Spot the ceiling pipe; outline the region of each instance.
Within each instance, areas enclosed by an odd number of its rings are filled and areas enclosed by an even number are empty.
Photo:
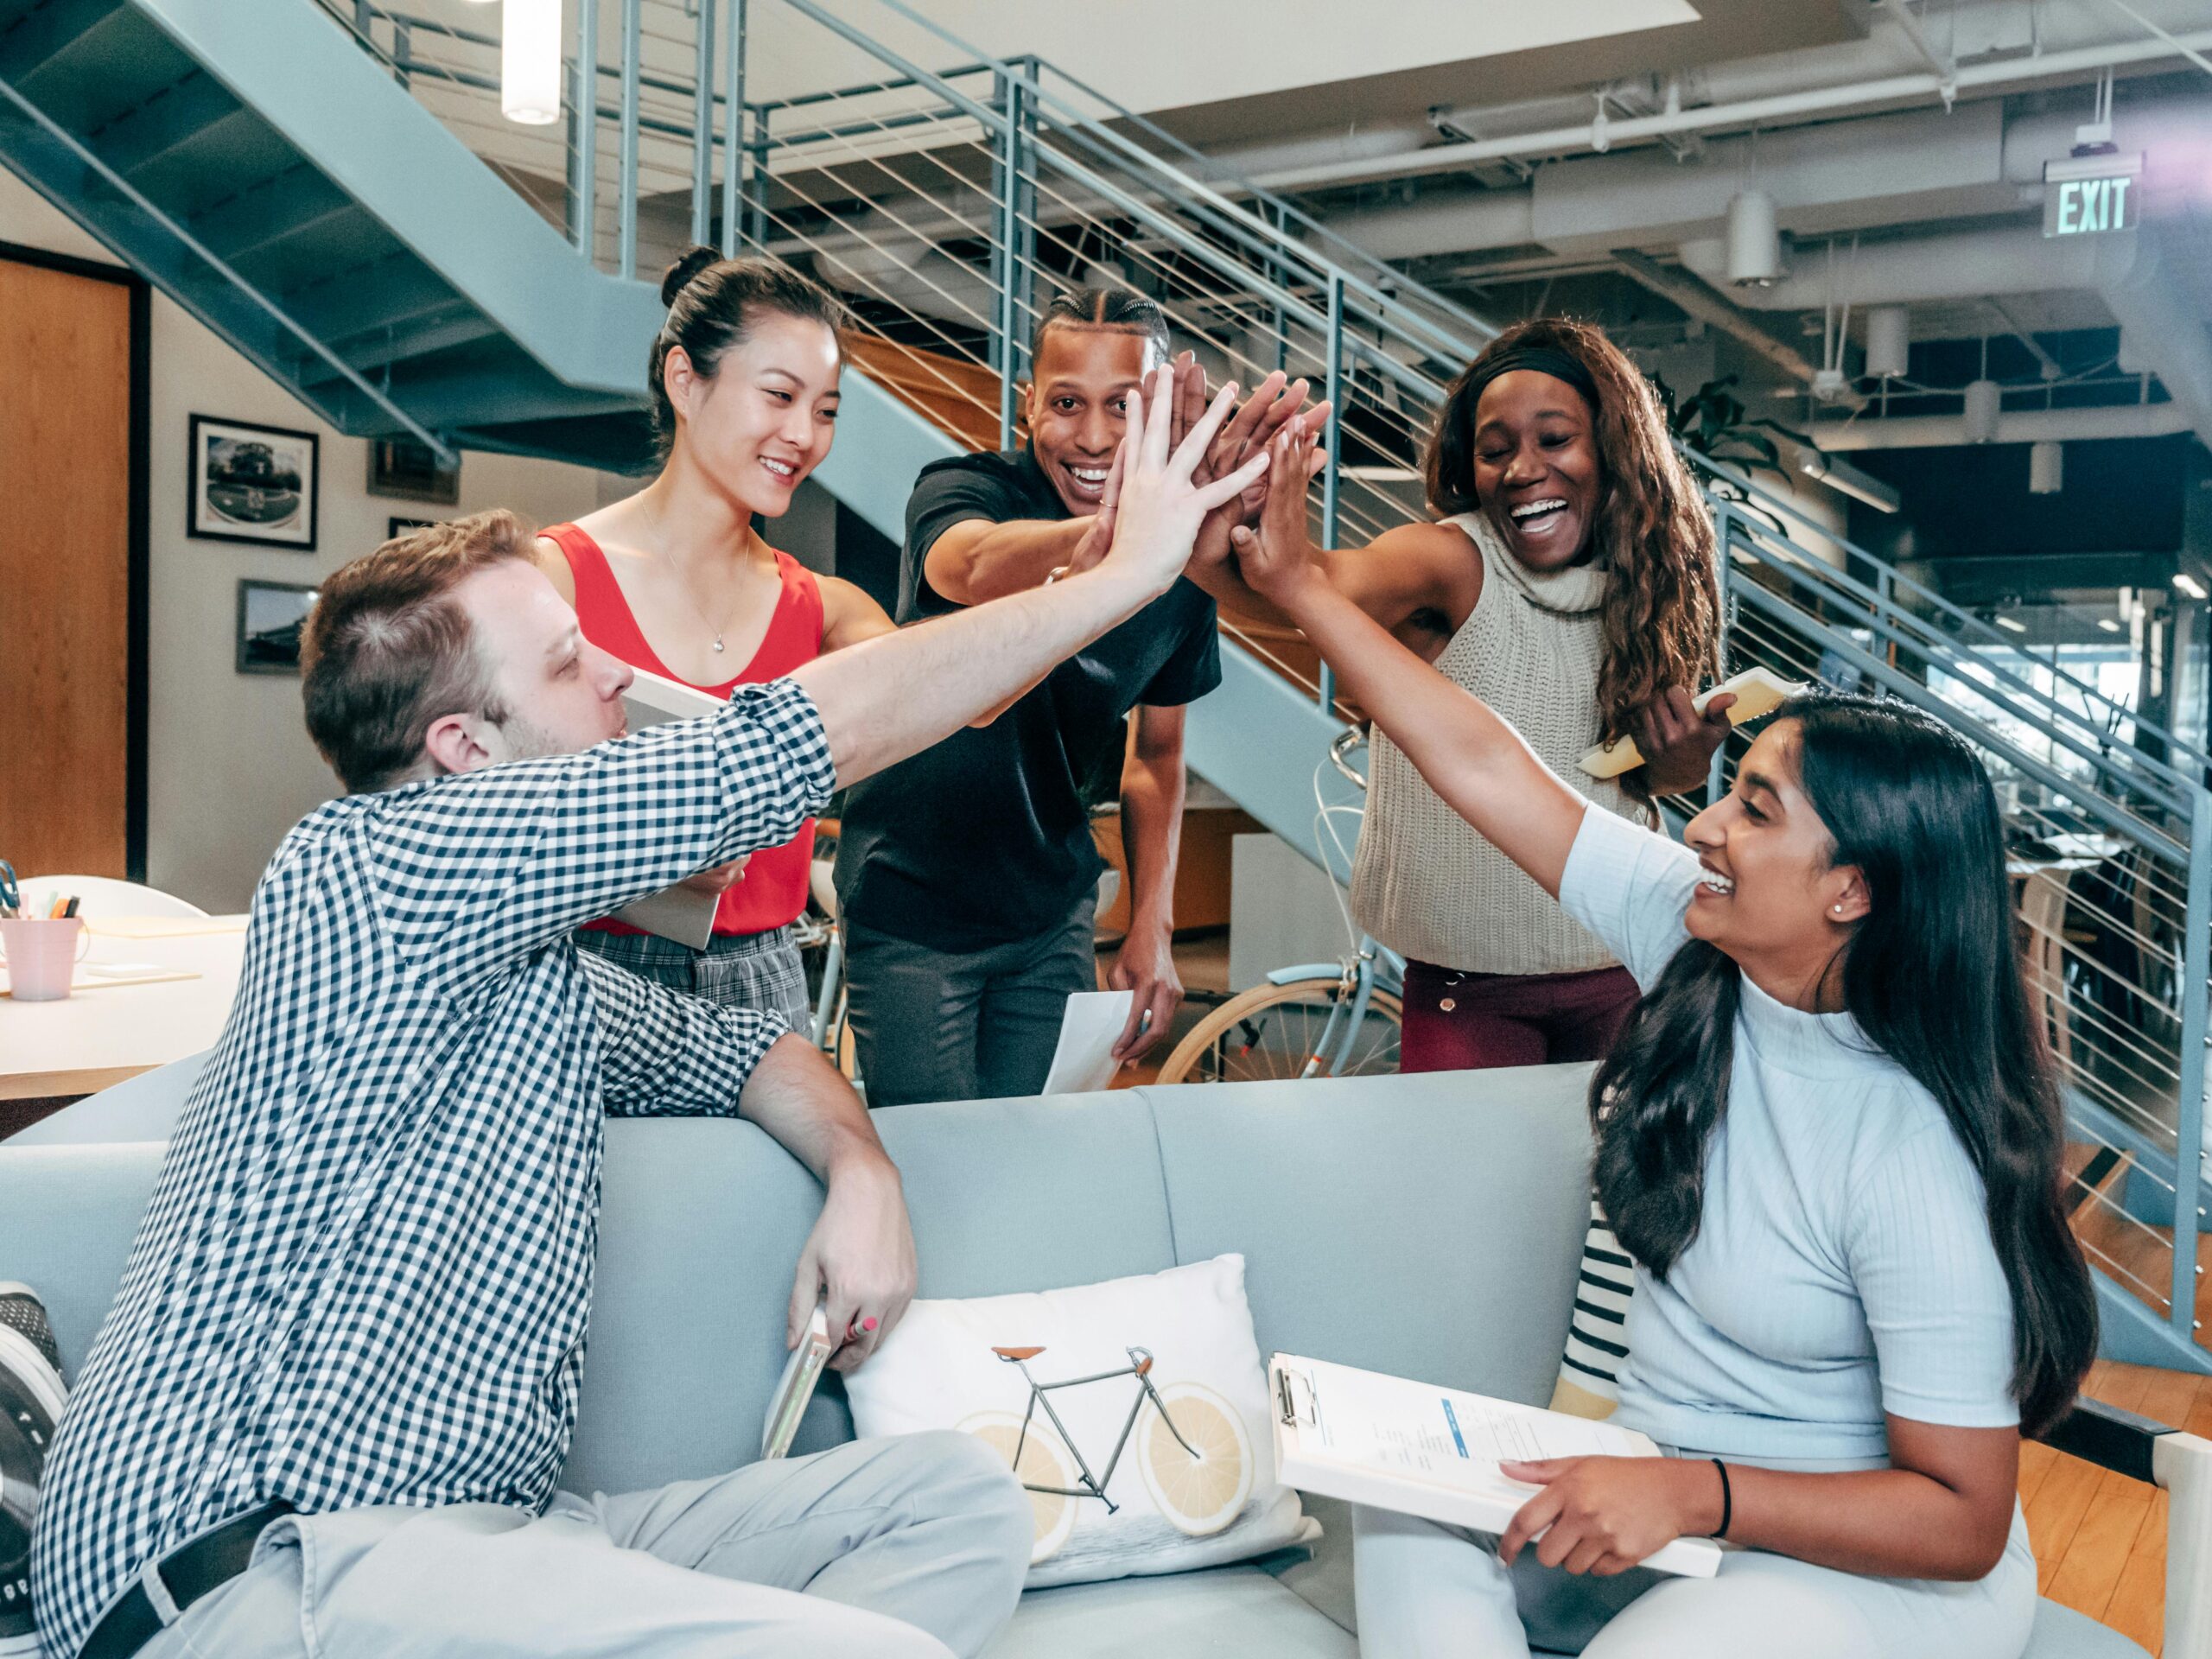
[[[2192,315],[2181,299],[2181,278],[2166,269],[2171,252],[2159,227],[2148,226],[2136,233],[2136,257],[2125,268],[2115,271],[2101,287],[2102,298],[2137,352],[2177,404],[2188,410],[2199,438],[2212,448],[2212,344],[2202,318]]]
[[[1947,116],[1935,111],[1899,111],[1763,135],[1758,184],[1776,197],[1784,223],[1816,224],[1821,233],[1894,227],[1910,219],[2021,211],[2030,190],[2040,193],[2044,162],[2069,155],[2077,123],[2073,111],[2007,117],[1996,101],[1986,101]],[[1650,151],[1582,157],[1549,164],[1531,188],[1431,194],[1412,203],[1331,213],[1327,228],[1387,259],[1541,246],[1563,254],[1678,240],[1720,226],[1735,190],[1748,139],[1717,141],[1702,167],[1679,168]],[[2212,99],[2165,96],[2126,105],[2120,113],[2120,136],[2128,148],[2151,151],[2164,189],[2186,191],[2197,182],[2186,158],[2212,152]]]
[[[2125,232],[2108,236],[2045,238],[2037,225],[1940,233],[1861,244],[1848,260],[1840,260],[1832,281],[1824,264],[1808,262],[1770,286],[1735,290],[1738,303],[1759,311],[1821,309],[1832,300],[1855,307],[1981,298],[2061,289],[2096,289],[2133,263],[2135,235]],[[1709,281],[1726,280],[1726,248],[1718,238],[1684,241],[1680,254],[1684,266]]]
[[[1652,115],[1608,120],[1605,135],[1609,149],[1674,135],[1770,125],[1856,108],[1942,98],[1947,84],[1958,95],[2174,58],[2177,50],[2158,40],[2127,39],[2070,50],[1962,66],[1950,82],[1931,72],[1899,74]],[[1483,161],[1570,155],[1592,149],[1590,123],[1426,148],[1389,160],[1359,157],[1261,174],[1253,181],[1269,190],[1298,189],[1458,170]],[[2177,37],[2180,48],[2212,50],[2212,29]]]
[[[2005,444],[2158,437],[2192,429],[2190,410],[2176,403],[2077,409],[2039,410],[2001,412],[1994,442]],[[1834,454],[1874,449],[1964,447],[1973,442],[1961,416],[1948,415],[1866,419],[1815,424],[1808,432],[1822,452]]]

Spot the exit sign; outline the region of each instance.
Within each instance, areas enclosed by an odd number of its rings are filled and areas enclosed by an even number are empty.
[[[2046,162],[2044,232],[2047,238],[2135,229],[2139,219],[2139,181],[2144,157],[2139,154],[2079,156]]]

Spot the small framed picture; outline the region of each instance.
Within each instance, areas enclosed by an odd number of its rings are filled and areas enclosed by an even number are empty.
[[[387,540],[395,539],[432,526],[442,521],[396,516],[388,518]]]
[[[302,627],[319,594],[313,586],[242,578],[238,583],[235,668],[240,674],[299,675]]]
[[[369,471],[366,486],[369,494],[448,505],[458,501],[459,466],[442,463],[430,446],[406,437],[372,440],[369,447]]]
[[[188,533],[190,537],[312,551],[316,548],[319,485],[319,441],[315,435],[193,414],[190,418]]]

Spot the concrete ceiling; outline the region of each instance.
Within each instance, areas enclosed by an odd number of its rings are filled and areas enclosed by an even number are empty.
[[[1783,52],[1865,37],[1872,10],[1868,0],[1696,0],[1697,21],[1616,34],[1607,37],[1318,84],[1291,91],[1198,104],[1154,113],[1153,118],[1188,142],[1205,147],[1233,144],[1286,132],[1345,128],[1421,115],[1432,106],[1514,102],[1595,86],[1611,80],[1688,68],[1708,62]]]

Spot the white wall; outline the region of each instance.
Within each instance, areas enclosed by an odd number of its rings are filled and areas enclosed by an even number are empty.
[[[299,583],[316,580],[381,542],[390,517],[428,518],[505,505],[543,524],[589,512],[601,500],[601,475],[586,468],[481,454],[464,457],[458,507],[434,508],[366,493],[366,442],[339,435],[158,290],[151,308],[149,580],[148,880],[215,912],[243,911],[273,847],[300,817],[338,791],[335,781],[305,734],[296,678],[238,675],[233,667],[236,585],[241,576]],[[188,538],[185,534],[188,421],[195,412],[314,431],[321,436],[318,547],[312,554]],[[112,256],[11,175],[0,169],[0,241],[113,263]]]

